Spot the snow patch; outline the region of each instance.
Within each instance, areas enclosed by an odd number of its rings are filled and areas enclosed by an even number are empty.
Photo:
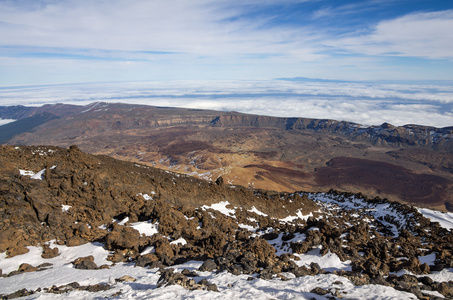
[[[213,204],[210,206],[205,205],[201,207],[204,210],[211,209],[216,210],[223,214],[227,216],[232,216],[234,217],[236,210],[225,207],[231,204],[227,201],[223,201],[215,204]]]
[[[283,219],[280,219],[281,222],[292,222],[297,219],[305,220],[306,221],[309,217],[313,217],[313,214],[311,212],[307,215],[303,215],[301,210],[300,209],[296,211],[296,216],[289,216]]]
[[[248,211],[256,214],[259,215],[266,217],[269,215],[263,213],[260,211],[254,206],[251,206],[253,207],[249,210]]]
[[[44,169],[35,174],[31,176],[31,179],[42,180],[44,178],[44,174],[46,170],[47,169]]]
[[[155,223],[154,224],[149,221],[147,222],[139,222],[130,224],[130,228],[131,227],[137,230],[141,234],[143,234],[147,236],[151,236],[157,233],[158,233],[158,224],[157,222]]]
[[[424,208],[419,208],[418,211],[425,217],[431,220],[431,222],[437,222],[439,223],[441,227],[448,229],[453,229],[453,213],[436,211]]]
[[[122,221],[118,222],[119,225],[124,225],[129,221],[129,217],[125,217]]]
[[[20,175],[25,176],[32,176],[36,174],[32,171],[24,170],[22,170],[20,169],[20,171],[19,169]]]
[[[187,241],[183,238],[182,237],[178,239],[171,242],[169,243],[171,244],[173,244],[178,245],[176,244],[186,245],[187,243]]]
[[[259,227],[254,227],[250,225],[239,223],[238,226],[243,229],[247,229],[245,230],[255,232],[258,228]]]
[[[429,265],[434,265],[434,264],[436,257],[436,253],[432,253],[425,256],[419,256],[418,258],[421,264],[427,263]]]
[[[137,196],[141,196],[145,199],[144,200],[150,201],[148,200],[153,200],[153,198],[149,195],[145,193],[146,194],[140,193],[138,193]],[[153,191],[150,193],[154,195],[156,193]]]
[[[309,251],[305,254],[293,254],[301,259],[294,262],[299,266],[305,266],[309,268],[312,262],[318,263],[320,267],[326,270],[331,272],[340,270],[351,271],[351,261],[346,261],[342,262],[339,257],[335,254],[330,252],[330,250],[323,256],[320,255],[321,246],[313,249]]]
[[[46,169],[44,169],[35,174],[33,171],[19,169],[20,175],[25,176],[30,176],[31,179],[40,180],[42,180],[44,176],[44,174]]]
[[[62,211],[64,212],[68,212],[68,210],[73,206],[67,205],[62,205]]]
[[[200,280],[205,279],[217,285],[219,292],[201,290],[189,291],[178,285],[156,288],[160,273],[157,268],[151,269],[136,267],[129,263],[118,263],[105,270],[79,270],[74,268],[70,262],[79,257],[94,255],[96,265],[110,264],[106,259],[108,252],[99,244],[89,244],[73,247],[60,246],[52,243],[50,247],[58,247],[61,254],[53,259],[41,259],[42,247],[29,247],[29,253],[11,258],[5,259],[6,253],[0,253],[0,268],[6,273],[16,270],[21,263],[26,262],[35,266],[48,261],[53,264],[49,269],[38,272],[24,273],[16,276],[0,278],[1,292],[5,294],[9,294],[21,289],[35,290],[39,287],[43,288],[77,282],[82,285],[90,285],[102,283],[107,283],[113,286],[111,290],[93,293],[84,291],[73,291],[61,294],[54,294],[39,292],[25,299],[105,299],[114,297],[116,299],[199,299],[203,300],[220,299],[310,299],[317,296],[309,292],[317,287],[329,290],[335,289],[346,299],[374,299],[378,300],[391,299],[417,299],[413,294],[396,290],[390,287],[379,285],[370,285],[356,286],[346,278],[331,274],[322,274],[314,276],[303,276],[296,278],[291,274],[287,273],[283,274],[289,279],[285,281],[278,278],[267,280],[257,278],[253,280],[247,280],[251,275],[245,274],[236,276],[226,272],[201,272],[197,271],[203,262],[192,261],[179,265],[172,266],[177,273],[185,269],[198,272]],[[301,264],[309,264],[312,260],[324,268],[341,269],[345,267],[338,262],[333,254],[324,255],[325,263],[316,260],[319,256],[319,250],[310,252]],[[452,273],[445,270],[436,275],[436,282],[448,281]],[[128,275],[137,279],[135,283],[115,282],[115,278],[119,278]],[[141,254],[152,253],[154,247],[149,247]]]

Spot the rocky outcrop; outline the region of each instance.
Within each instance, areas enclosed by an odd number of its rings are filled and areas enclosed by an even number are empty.
[[[438,128],[426,126],[416,125],[394,126],[385,122],[379,126],[363,126],[359,124],[350,122],[321,119],[295,118],[282,118],[240,114],[219,116],[212,120],[211,125],[221,127],[242,127],[273,128],[292,131],[302,131],[306,130],[310,131],[342,135],[347,137],[355,141],[366,141],[377,146],[393,146],[397,147],[406,146],[417,146],[430,148],[449,152],[453,152],[453,127]]]
[[[37,293],[41,292],[55,294],[62,294],[67,293],[73,291],[85,291],[95,293],[95,292],[104,291],[111,289],[111,286],[107,284],[99,284],[84,286],[76,282],[71,283],[59,286],[53,286],[50,288],[40,288],[33,290],[22,289],[10,294],[6,295],[0,294],[1,299],[13,299],[28,296]]]
[[[192,290],[198,290],[202,289],[203,290],[214,291],[218,292],[217,285],[210,283],[205,279],[201,280],[197,283],[194,279],[190,278],[182,273],[189,273],[185,270],[187,272],[175,273],[173,268],[170,268],[161,270],[161,275],[158,281],[158,287],[160,287],[178,284],[187,289]]]
[[[351,261],[351,271],[335,271],[336,275],[348,277],[355,285],[379,284],[410,292],[422,299],[424,289],[438,292],[448,297],[453,293],[449,282],[435,282],[425,276],[431,272],[453,267],[453,233],[432,223],[411,207],[377,198],[368,199],[362,195],[334,192],[323,194],[331,201],[325,206],[312,200],[313,195],[305,193],[277,193],[232,186],[219,180],[216,184],[139,165],[119,161],[103,156],[93,156],[82,152],[75,146],[65,149],[53,147],[18,147],[0,146],[0,251],[12,256],[26,252],[29,245],[43,245],[43,259],[58,256],[58,248],[49,246],[49,241],[54,240],[61,245],[74,246],[89,242],[99,242],[112,253],[108,259],[112,262],[134,262],[137,267],[160,268],[159,286],[178,284],[188,289],[217,290],[216,286],[206,281],[196,281],[197,273],[226,271],[236,275],[247,274],[252,278],[272,279],[278,277],[286,281],[285,271],[297,277],[329,273],[316,263],[306,264],[298,263],[298,255],[317,250],[320,255],[336,255],[342,262]],[[92,255],[73,260],[74,269],[89,270],[108,268],[96,264]],[[191,260],[204,261],[197,271],[175,272],[168,268]],[[46,267],[23,264],[15,271],[3,276],[14,276],[21,273],[38,271]],[[142,234],[132,226],[137,222],[144,222],[154,226],[156,234]],[[435,263],[421,264],[419,257],[436,254]],[[389,214],[382,216],[374,215],[378,205],[384,205]],[[287,221],[280,220],[296,213],[311,216]],[[39,177],[30,178],[20,169],[37,172],[44,170]],[[399,276],[393,275],[403,269],[419,276],[406,275]],[[335,296],[335,291],[316,289],[315,294],[327,292]],[[221,202],[226,206],[216,210],[211,204]],[[60,287],[47,290],[59,292],[70,287]],[[26,295],[30,291],[18,291],[16,295]],[[106,285],[83,289],[110,288]]]

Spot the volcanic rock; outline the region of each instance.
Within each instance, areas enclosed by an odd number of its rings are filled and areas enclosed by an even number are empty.
[[[74,267],[77,269],[89,270],[93,270],[98,269],[98,267],[94,262],[94,257],[92,256],[88,256],[86,257],[81,257],[76,259],[73,263]]]
[[[45,244],[43,246],[43,252],[41,256],[42,258],[47,259],[53,258],[58,256],[60,254],[59,251],[57,247],[52,248],[51,249],[49,245]]]

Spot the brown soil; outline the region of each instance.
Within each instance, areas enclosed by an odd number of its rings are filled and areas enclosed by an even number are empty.
[[[329,162],[327,167],[321,168],[316,172],[316,182],[322,186],[331,186],[335,188],[341,188],[345,186],[358,186],[367,189],[374,188],[380,193],[389,194],[395,194],[405,201],[413,203],[437,206],[442,204],[446,200],[452,200],[448,191],[453,185],[452,181],[436,175],[418,174],[400,166],[388,163],[363,159],[342,157],[338,157]]]

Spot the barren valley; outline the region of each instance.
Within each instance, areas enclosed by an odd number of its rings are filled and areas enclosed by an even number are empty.
[[[359,192],[369,197],[378,197],[446,210],[452,210],[453,198],[453,128],[437,128],[412,125],[397,127],[387,124],[368,127],[353,123],[328,120],[265,117],[239,113],[107,103],[94,103],[87,106],[80,106],[57,104],[37,108],[9,107],[0,108],[0,117],[18,119],[15,123],[36,117],[43,113],[55,116],[42,124],[29,128],[7,140],[10,145],[50,145],[66,147],[74,144],[91,154],[102,154],[120,159],[144,164],[213,181],[221,176],[226,183],[259,189],[292,192],[297,191],[327,191],[331,189],[350,192]],[[18,126],[11,123],[4,126]]]

